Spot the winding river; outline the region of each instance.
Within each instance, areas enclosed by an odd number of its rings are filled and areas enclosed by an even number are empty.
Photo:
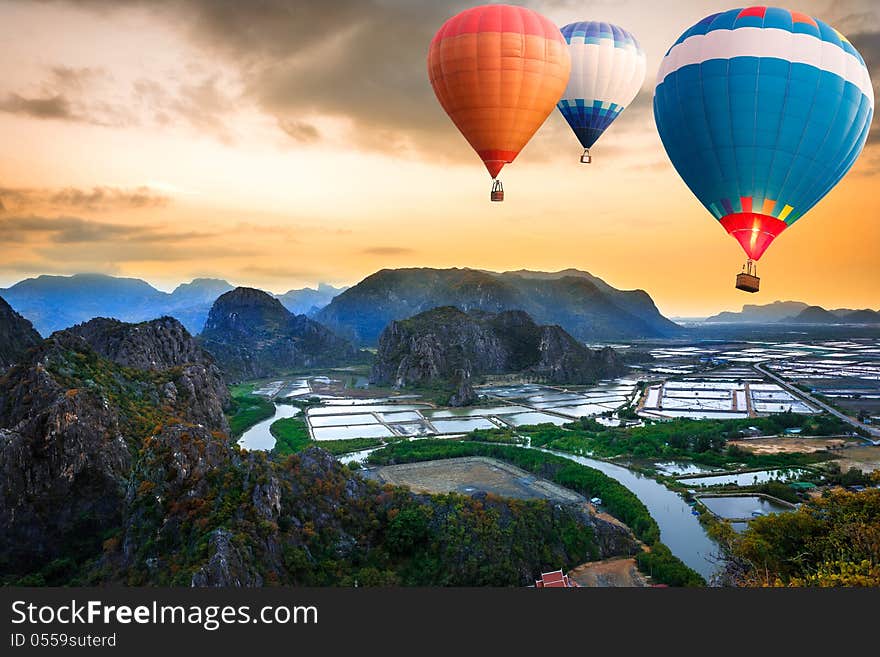
[[[299,408],[290,404],[275,404],[275,414],[271,417],[258,423],[243,433],[237,443],[243,448],[250,450],[270,450],[274,448],[275,444],[275,439],[272,435],[269,429],[272,423],[280,419],[292,417],[299,412]]]
[[[660,528],[661,539],[681,561],[708,579],[718,568],[711,558],[718,553],[718,547],[709,537],[690,507],[678,493],[670,490],[653,479],[623,467],[603,461],[587,458],[553,450],[542,450],[600,471],[619,482],[634,493],[644,504]]]

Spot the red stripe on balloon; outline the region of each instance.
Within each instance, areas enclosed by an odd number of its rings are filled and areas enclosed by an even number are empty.
[[[767,6],[754,6],[743,9],[738,15],[737,18],[740,18],[753,16],[763,18],[765,17]]]
[[[475,7],[464,11],[447,21],[433,38],[432,43],[462,34],[492,32],[510,32],[527,35],[542,36],[549,39],[564,41],[559,28],[540,14],[524,8],[507,5],[488,5]]]
[[[775,238],[787,228],[787,223],[777,218],[759,213],[747,212],[742,212],[728,215],[720,219],[721,225],[738,241],[749,258],[757,262]]]

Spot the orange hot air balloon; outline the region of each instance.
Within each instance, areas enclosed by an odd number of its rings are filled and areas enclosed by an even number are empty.
[[[468,9],[447,20],[432,40],[428,55],[428,70],[430,82],[441,105],[483,161],[493,180],[491,201],[503,201],[503,190],[497,177],[505,163],[511,163],[553,110],[567,86],[571,65],[568,47],[558,27],[545,17],[527,8],[507,5],[487,5]]]

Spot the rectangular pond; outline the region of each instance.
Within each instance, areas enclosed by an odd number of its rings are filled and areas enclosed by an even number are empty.
[[[313,438],[318,441],[325,440],[336,440],[356,438],[388,438],[394,435],[388,428],[380,424],[369,424],[371,425],[348,426],[322,427],[312,427]]]
[[[699,497],[700,502],[716,515],[726,519],[746,519],[774,513],[787,512],[793,510],[792,508],[775,502],[759,496],[732,496],[728,497]]]
[[[485,418],[476,417],[474,418],[450,419],[432,419],[431,423],[439,433],[452,433],[467,432],[479,429],[490,429],[499,428],[494,423]]]
[[[309,415],[309,423],[314,427],[377,424],[379,423],[373,414],[348,414],[344,415],[325,416],[315,415]]]
[[[526,412],[507,415],[497,415],[499,419],[514,426],[536,425],[538,424],[551,423],[559,426],[570,422],[570,419],[544,413],[536,412]]]

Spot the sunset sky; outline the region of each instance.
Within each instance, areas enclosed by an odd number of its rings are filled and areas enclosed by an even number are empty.
[[[430,39],[446,18],[473,3],[438,0],[180,0],[99,0],[28,2],[0,0],[0,287],[42,273],[98,272],[142,278],[165,290],[202,275],[279,292],[320,282],[352,284],[380,268],[422,266],[557,270],[572,267],[590,271],[618,288],[645,288],[667,316],[698,316],[750,304],[792,298],[831,307],[880,308],[880,224],[876,200],[880,183],[880,127],[876,118],[866,149],[852,170],[818,206],[776,241],[759,264],[763,291],[753,296],[734,290],[733,279],[744,261],[742,251],[692,195],[671,166],[657,134],[651,110],[652,92],[661,57],[682,31],[706,15],[738,5],[730,2],[613,0],[524,2],[561,26],[576,20],[606,20],[634,32],[647,54],[647,78],[642,92],[593,149],[593,165],[579,165],[580,145],[555,111],[516,161],[502,172],[507,201],[490,204],[486,170],[438,105],[427,79],[425,59]],[[876,87],[880,80],[880,4],[874,0],[800,0],[783,6],[819,17],[847,35],[866,60]]]

